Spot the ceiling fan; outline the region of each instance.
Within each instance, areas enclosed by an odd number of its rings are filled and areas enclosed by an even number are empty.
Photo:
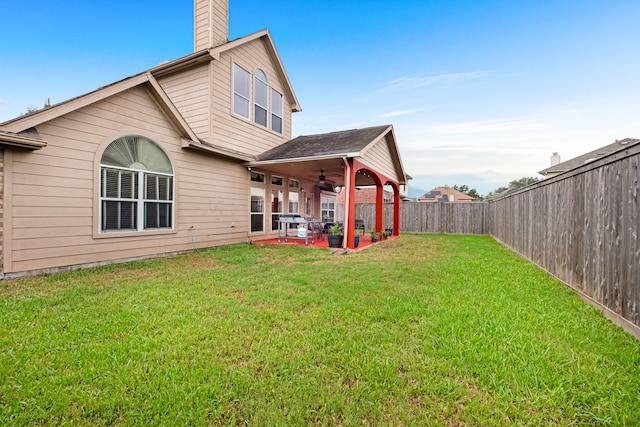
[[[320,176],[319,174],[318,180],[318,184],[322,185],[326,184],[326,178],[324,174],[324,169],[321,169]]]
[[[321,169],[316,185],[319,188],[323,190],[338,193],[342,190],[342,186],[336,186],[334,181],[327,179],[324,173],[324,169]]]

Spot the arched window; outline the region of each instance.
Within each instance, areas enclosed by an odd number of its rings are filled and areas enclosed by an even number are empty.
[[[254,122],[267,128],[268,110],[268,86],[266,74],[261,70],[257,69],[254,74]]]
[[[100,166],[100,232],[121,231],[138,231],[164,229],[172,229],[173,223],[174,176],[171,161],[162,149],[154,142],[141,136],[129,135],[117,139],[109,144],[102,155]]]

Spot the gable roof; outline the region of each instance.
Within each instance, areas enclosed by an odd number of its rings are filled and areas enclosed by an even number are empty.
[[[557,175],[579,167],[585,164],[600,158],[614,153],[630,147],[640,142],[640,139],[626,138],[621,140],[617,140],[613,143],[599,148],[590,152],[542,170],[537,173],[545,176],[552,175]]]
[[[56,104],[48,108],[10,120],[0,124],[0,144],[17,145],[25,143],[27,148],[42,148],[36,147],[39,143],[29,140],[25,141],[19,137],[20,133],[84,107],[137,86],[144,85],[156,102],[184,139],[183,145],[231,157],[236,157],[242,160],[250,160],[245,156],[205,143],[199,139],[159,84],[156,78],[203,62],[219,59],[221,53],[258,39],[263,39],[276,68],[282,79],[288,96],[292,101],[292,111],[301,111],[298,101],[274,45],[268,30],[263,30],[210,49],[199,51],[166,63],[161,64],[151,69],[97,89],[93,91]],[[46,146],[46,141],[41,141],[42,146]]]
[[[417,201],[426,202],[447,202],[470,201],[474,201],[473,197],[459,191],[451,187],[445,186],[440,186],[442,187],[437,187],[419,197]]]
[[[399,184],[406,184],[406,175],[401,163],[391,124],[373,127],[333,132],[313,135],[299,136],[261,154],[253,161],[244,164],[248,167],[261,167],[275,172],[297,176],[308,179],[316,179],[321,172],[340,182],[342,178],[343,159],[362,157],[368,150],[387,137],[391,139],[391,155],[398,170]]]
[[[359,156],[366,147],[373,142],[378,140],[380,135],[384,133],[391,126],[387,125],[361,129],[357,129],[305,136],[299,136],[281,145],[267,151],[258,156],[255,163],[283,160],[303,160],[309,158],[329,157],[333,158],[337,157],[354,157]]]

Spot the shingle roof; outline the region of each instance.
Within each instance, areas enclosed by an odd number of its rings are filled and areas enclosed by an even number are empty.
[[[586,163],[627,148],[640,142],[640,139],[626,138],[621,140],[617,140],[612,144],[607,145],[577,157],[542,170],[538,172],[542,175],[557,174],[571,170],[581,166]]]
[[[437,187],[419,197],[418,200],[425,202],[436,202],[459,201],[470,201],[474,200],[472,197],[453,188],[445,186]]]
[[[258,156],[257,161],[292,159],[336,155],[359,152],[379,137],[391,127],[389,125],[342,131],[314,135],[300,136],[288,141],[281,145],[267,151]]]

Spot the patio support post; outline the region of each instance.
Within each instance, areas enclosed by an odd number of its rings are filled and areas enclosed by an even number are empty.
[[[384,198],[384,187],[382,183],[378,180],[376,183],[376,222],[375,231],[379,233],[383,232]]]
[[[355,187],[356,173],[353,158],[345,159],[344,181],[345,183],[345,204],[346,208],[344,230],[345,228],[346,247],[354,250],[355,222]]]
[[[393,225],[393,236],[399,236],[400,222],[400,207],[401,201],[399,188],[394,187],[394,202]]]

